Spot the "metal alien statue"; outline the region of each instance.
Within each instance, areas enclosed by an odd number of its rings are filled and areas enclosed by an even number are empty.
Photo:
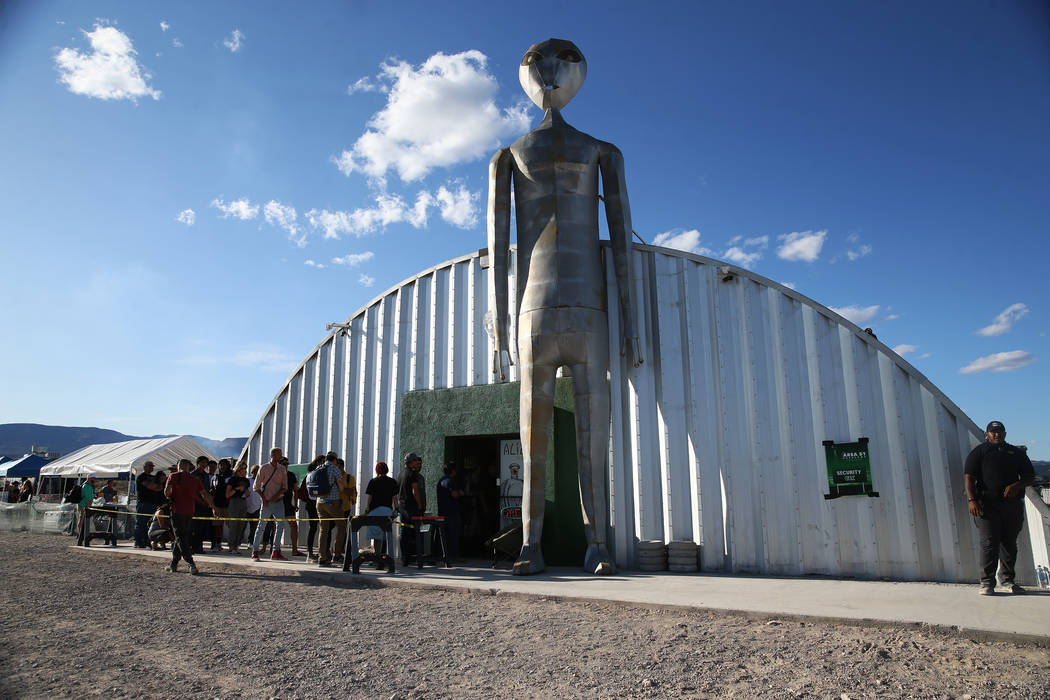
[[[616,571],[606,544],[608,524],[605,469],[610,440],[609,337],[605,282],[598,227],[599,173],[602,181],[622,323],[622,353],[637,366],[643,361],[634,323],[629,260],[632,228],[621,153],[616,147],[579,131],[566,123],[560,112],[582,86],[587,68],[583,55],[571,41],[550,39],[528,48],[519,67],[519,81],[532,101],[547,112],[541,124],[508,148],[501,149],[491,160],[488,211],[488,239],[495,318],[496,365],[502,379],[503,353],[509,351],[508,299],[511,193],[513,183],[516,213],[517,346],[520,371],[520,427],[524,460],[523,547],[513,570],[518,575],[536,574],[546,568],[540,547],[545,505],[546,459],[552,424],[555,377],[559,367],[568,366],[574,383],[576,434],[582,508],[588,545],[584,570],[605,576]]]

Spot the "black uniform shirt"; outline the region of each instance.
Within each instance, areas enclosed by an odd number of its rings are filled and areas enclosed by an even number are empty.
[[[978,497],[987,500],[1002,500],[1005,487],[1018,481],[1021,476],[1034,474],[1033,466],[1025,451],[1019,447],[1003,442],[998,445],[986,442],[974,448],[966,459],[964,473],[976,477],[978,484]]]

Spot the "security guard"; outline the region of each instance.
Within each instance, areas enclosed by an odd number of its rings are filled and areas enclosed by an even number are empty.
[[[1006,429],[1000,421],[991,421],[986,428],[986,441],[973,449],[966,459],[964,472],[965,486],[970,511],[980,534],[981,560],[980,595],[994,595],[996,571],[1001,566],[999,582],[1013,594],[1024,593],[1024,589],[1015,583],[1015,565],[1017,553],[1017,538],[1023,526],[1024,512],[1023,496],[1025,488],[1034,482],[1033,466],[1024,449],[1005,442]]]

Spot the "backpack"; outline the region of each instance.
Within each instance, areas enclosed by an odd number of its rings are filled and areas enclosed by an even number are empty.
[[[306,480],[307,494],[313,499],[330,497],[332,492],[332,483],[328,476],[328,468],[326,464],[325,466],[316,468],[308,474]]]
[[[82,498],[82,487],[78,484],[74,484],[65,495],[64,503],[74,503],[79,504]]]

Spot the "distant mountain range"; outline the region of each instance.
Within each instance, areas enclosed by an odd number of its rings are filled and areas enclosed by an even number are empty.
[[[7,456],[17,458],[29,453],[33,445],[46,446],[48,450],[66,455],[87,445],[120,442],[130,440],[167,437],[172,435],[130,436],[113,430],[91,427],[75,427],[55,426],[27,423],[0,424],[0,456]],[[218,440],[192,435],[190,436],[219,457],[237,457],[248,439],[244,437]]]

